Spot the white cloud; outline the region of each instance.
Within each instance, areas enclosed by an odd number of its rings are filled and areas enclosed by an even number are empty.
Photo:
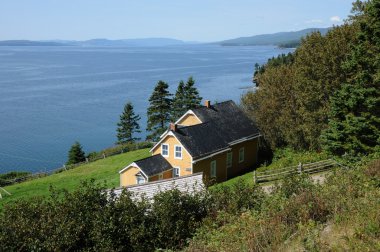
[[[330,16],[330,21],[336,23],[341,22],[342,21],[340,17],[338,16],[332,16],[331,18]]]

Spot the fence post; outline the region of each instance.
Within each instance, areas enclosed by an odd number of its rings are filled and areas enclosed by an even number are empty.
[[[63,164],[63,168],[66,170],[67,170],[66,166],[67,165]]]
[[[298,166],[298,173],[301,174],[303,169],[302,163],[300,162]]]
[[[257,183],[256,170],[253,171],[253,176],[254,184],[256,184]]]
[[[86,161],[87,164],[89,161],[89,159],[87,157],[85,161]]]
[[[107,158],[106,157],[104,152],[103,155],[103,159]]]

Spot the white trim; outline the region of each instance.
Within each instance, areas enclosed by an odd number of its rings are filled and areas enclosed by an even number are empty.
[[[217,176],[217,164],[216,160],[212,160],[210,163],[210,178],[216,178]],[[212,173],[213,164],[215,164],[215,172],[214,177]]]
[[[227,152],[226,163],[226,168],[231,168],[233,165],[233,152],[231,151],[232,152]],[[229,165],[228,159],[229,153],[231,156],[231,161],[230,159],[231,163]]]
[[[179,123],[182,119],[188,115],[193,115],[200,121],[198,122],[203,123],[202,120],[200,120],[198,116],[191,110],[188,110],[185,114],[180,117],[175,123],[175,124],[179,124]]]
[[[143,184],[147,182],[147,179],[143,177],[145,176],[142,176],[138,175],[137,177],[136,175],[136,184],[140,185]],[[142,183],[138,183],[138,177],[142,177],[144,180],[144,182]]]
[[[152,148],[150,151],[151,153],[164,139],[168,136],[172,136],[180,143],[181,143],[177,137],[176,137],[170,130],[164,138],[163,138],[153,147]],[[182,145],[182,148],[187,152],[189,156],[191,156],[190,152]]]
[[[180,167],[173,167],[172,172],[172,176],[173,178],[178,177],[176,176],[174,176],[174,170],[177,169],[178,169],[178,176],[179,178],[181,176],[180,171],[181,171]]]
[[[182,145],[174,145],[174,159],[178,159],[182,160],[183,159],[182,150]],[[180,150],[181,157],[176,157],[176,151],[177,153],[176,148],[176,147],[180,147],[181,148],[181,152]]]
[[[133,167],[137,167],[140,171],[145,177],[147,180],[148,182],[149,178],[138,165],[134,162],[132,163],[126,167],[119,171],[119,175],[120,174],[124,172],[130,168]]]
[[[209,155],[202,158],[198,159],[194,161],[192,161],[192,163],[196,163],[203,160],[207,159],[219,154],[223,153],[227,151],[230,151],[231,149],[232,148],[228,148],[217,152],[215,152]]]
[[[261,136],[259,133],[258,134],[251,136],[246,137],[233,141],[229,143],[230,147],[232,145],[234,145],[247,141],[252,140]]]
[[[239,163],[243,163],[245,160],[245,148],[243,147],[242,146],[239,150],[239,154],[238,161]],[[242,157],[242,161],[241,158],[241,150],[243,154]]]
[[[161,155],[164,157],[169,157],[170,155],[170,145],[166,143],[162,143],[164,144],[161,144]],[[169,154],[165,155],[163,153],[163,147],[164,145],[167,146],[167,153]]]

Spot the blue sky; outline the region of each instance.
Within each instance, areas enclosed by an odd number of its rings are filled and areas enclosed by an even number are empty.
[[[0,0],[0,40],[13,39],[28,39],[35,40],[58,39],[69,39],[82,40],[96,38],[121,39],[128,38],[163,37],[175,38],[190,41],[215,41],[231,38],[284,31],[291,31],[314,27],[326,27],[339,24],[349,15],[352,0],[218,0],[75,0]]]

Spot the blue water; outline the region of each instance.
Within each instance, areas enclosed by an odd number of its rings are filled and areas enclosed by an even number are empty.
[[[220,101],[231,99],[238,102],[246,87],[250,85],[255,62],[263,63],[270,57],[290,51],[269,46],[253,47],[224,47],[213,45],[184,46],[148,48],[92,48],[70,47],[0,47],[0,174],[11,170],[44,171],[59,167],[66,161],[68,148],[78,139],[86,151],[97,151],[110,146],[116,141],[115,134],[116,124],[126,101],[132,101],[136,112],[142,116],[140,123],[143,130],[146,126],[146,109],[148,105],[148,99],[157,81],[162,79],[169,83],[171,92],[175,92],[179,80],[194,76],[198,88],[202,97],[214,101]]]

